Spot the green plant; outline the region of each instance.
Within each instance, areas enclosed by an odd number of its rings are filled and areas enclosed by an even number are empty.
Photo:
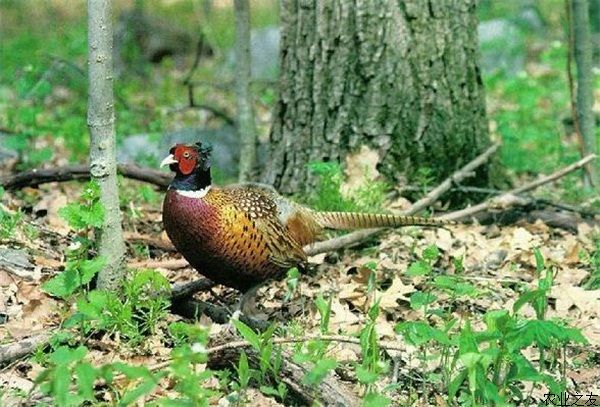
[[[219,393],[206,385],[209,380],[215,377],[216,373],[208,369],[200,369],[199,366],[207,362],[206,346],[209,338],[207,330],[194,325],[182,323],[175,323],[170,326],[171,335],[176,339],[177,345],[171,353],[172,360],[169,369],[174,382],[174,389],[182,396],[178,398],[164,398],[159,400],[159,405],[170,406],[190,405],[195,406],[208,406],[210,398]]]
[[[344,175],[339,164],[331,162],[314,162],[308,164],[309,170],[317,177],[318,181],[313,191],[309,193],[307,200],[308,204],[315,209],[319,210],[340,211],[351,211],[374,212],[380,211],[388,188],[387,184],[381,181],[376,181],[368,182],[352,191],[351,196],[344,196],[341,189],[344,181]]]
[[[170,291],[170,286],[168,280],[158,273],[152,270],[143,270],[133,273],[132,277],[125,282],[121,293],[93,290],[77,300],[77,312],[65,323],[66,327],[82,324],[84,332],[100,331],[110,333],[117,332],[132,346],[140,345],[146,336],[155,333],[157,324],[166,317],[170,304],[167,296]]]
[[[0,239],[9,239],[13,237],[18,225],[21,223],[22,215],[20,212],[10,213],[8,211],[4,210],[2,205],[0,205]],[[0,187],[0,200],[4,193],[4,188]]]
[[[591,290],[600,288],[600,233],[594,233],[592,237],[594,244],[594,250],[590,254],[586,253],[580,253],[580,257],[582,257],[588,261],[591,269],[591,272],[584,284],[584,287]]]
[[[558,364],[560,353],[565,353],[568,343],[587,343],[580,331],[569,327],[557,321],[546,321],[547,297],[552,285],[553,270],[546,266],[539,250],[534,251],[538,276],[538,285],[536,289],[523,292],[514,305],[512,312],[505,310],[490,310],[482,317],[487,329],[481,330],[473,329],[471,320],[467,318],[459,328],[448,310],[430,310],[430,306],[437,301],[437,296],[431,292],[415,294],[411,297],[411,306],[416,309],[423,309],[425,313],[442,317],[443,325],[439,328],[423,321],[412,321],[399,323],[395,329],[408,343],[420,348],[420,357],[423,362],[436,356],[442,376],[430,375],[429,380],[436,383],[440,380],[447,392],[450,402],[457,401],[464,406],[524,404],[528,396],[520,391],[521,383],[544,384],[554,395],[564,390],[564,379],[558,380],[553,372]],[[458,295],[471,295],[475,292],[470,288],[461,286],[460,276],[451,281],[435,281],[429,287],[431,291],[454,292]],[[524,319],[519,311],[528,303],[536,313],[536,319]],[[537,348],[539,355],[537,366],[525,356],[524,352],[533,347]],[[552,355],[553,359],[548,361],[548,355]],[[562,376],[565,367],[559,371]]]
[[[87,286],[104,265],[105,260],[99,257],[88,259],[88,251],[93,248],[93,241],[88,238],[90,229],[101,227],[104,217],[104,210],[99,201],[99,187],[93,182],[89,182],[83,191],[78,201],[69,204],[59,210],[59,215],[68,222],[69,226],[74,229],[77,233],[74,243],[68,249],[65,270],[43,284],[43,288],[48,294],[65,299],[70,297],[80,289]]]

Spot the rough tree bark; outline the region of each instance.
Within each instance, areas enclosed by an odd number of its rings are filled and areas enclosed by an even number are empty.
[[[109,290],[117,288],[121,281],[124,269],[125,249],[122,233],[116,171],[115,125],[113,85],[113,59],[112,0],[88,0],[88,58],[89,70],[88,125],[91,137],[90,156],[90,171],[93,180],[99,184],[101,196],[100,200],[104,208],[104,221],[99,236],[99,253],[107,262],[98,277],[98,288]]]
[[[572,9],[574,36],[574,51],[575,61],[577,68],[577,118],[579,125],[579,129],[583,143],[583,156],[597,153],[597,146],[595,130],[595,121],[593,113],[593,84],[592,61],[592,50],[589,15],[588,0],[572,0]],[[598,176],[598,165],[593,162],[587,165],[584,177],[584,187],[589,190],[595,186],[596,188],[600,187]]]
[[[280,11],[282,23],[280,94],[270,138],[270,156],[263,174],[263,181],[274,185],[283,192],[292,193],[300,191],[314,182],[305,164],[311,161],[336,161],[342,163],[347,154],[364,144],[379,152],[378,170],[394,183],[401,174],[411,179],[421,167],[430,167],[436,179],[443,179],[483,151],[489,144],[483,87],[478,66],[478,50],[476,0],[413,0],[395,1],[335,0],[327,1],[283,0]],[[487,183],[487,171],[483,169],[478,179],[479,184]]]
[[[234,4],[236,25],[235,23],[236,39],[235,44],[236,66],[236,75],[235,82],[236,92],[237,114],[238,132],[241,143],[239,171],[239,182],[252,181],[256,164],[256,131],[250,90],[251,68],[250,41],[250,9],[248,0],[235,0]]]

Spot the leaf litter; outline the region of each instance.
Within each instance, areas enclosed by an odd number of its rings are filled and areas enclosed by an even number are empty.
[[[427,277],[409,276],[406,272],[428,246],[436,245],[441,254],[432,266],[432,275],[455,275],[453,259],[462,259],[462,277],[480,291],[480,295],[455,297],[439,295],[438,305],[451,309],[457,318],[479,316],[491,309],[510,309],[524,287],[535,289],[537,282],[534,249],[539,248],[545,260],[555,271],[555,284],[550,293],[549,318],[564,319],[580,329],[591,344],[586,349],[572,348],[570,355],[574,361],[600,355],[600,290],[586,290],[581,286],[592,270],[589,254],[594,251],[593,234],[599,231],[582,223],[577,234],[549,227],[541,221],[506,226],[469,224],[443,229],[408,228],[384,232],[373,245],[344,250],[340,256],[318,255],[311,258],[317,265],[317,271],[301,277],[295,294],[285,302],[287,287],[285,281],[270,283],[259,291],[258,304],[267,319],[288,321],[292,318],[305,335],[320,333],[320,318],[313,301],[320,296],[331,300],[330,333],[348,335],[357,334],[368,320],[368,310],[377,298],[381,310],[374,327],[381,340],[403,342],[394,330],[397,322],[424,320],[423,311],[411,308],[411,294],[427,289]],[[79,191],[75,185],[44,185],[38,190],[29,191],[32,210],[23,216],[24,223],[38,228],[38,236],[29,237],[19,229],[13,239],[1,241],[0,249],[16,250],[24,254],[31,266],[25,277],[0,262],[0,344],[16,341],[34,334],[56,329],[69,310],[64,303],[48,296],[40,288],[41,284],[64,268],[64,253],[74,237],[59,217],[56,202],[74,201]],[[127,363],[151,366],[168,359],[172,344],[166,335],[168,323],[182,319],[170,314],[153,335],[148,336],[140,348],[130,348],[116,335],[107,335],[89,344],[89,360],[96,364],[119,360]],[[42,367],[31,357],[6,366],[0,370],[0,385],[26,392],[31,389],[35,375]],[[126,216],[124,223],[127,230],[161,239],[162,230],[159,204],[145,204],[136,208],[136,217]],[[417,349],[405,344],[406,352],[387,352],[402,361],[401,374],[410,375],[424,367],[416,356]],[[585,364],[569,370],[569,377],[583,386],[600,382],[600,369]],[[200,299],[226,305],[236,304],[238,294],[233,290],[216,286],[212,291],[195,294]],[[179,255],[154,248],[144,251],[134,250],[130,244],[129,256],[133,261],[179,259]],[[328,354],[341,360],[360,361],[360,347],[352,344],[333,344]],[[172,283],[192,281],[200,276],[190,268],[179,270],[160,270]],[[201,316],[200,323],[211,327],[211,335],[219,336],[224,329]],[[17,198],[5,196],[7,207],[19,207],[24,203]],[[373,267],[376,271],[376,289],[369,293],[368,286]],[[524,314],[534,316],[533,310],[525,307]],[[169,395],[168,387],[159,391]]]

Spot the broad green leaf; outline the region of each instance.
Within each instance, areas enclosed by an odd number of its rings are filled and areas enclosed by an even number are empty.
[[[430,273],[432,269],[430,265],[424,261],[420,260],[419,261],[413,262],[409,267],[406,274],[411,277],[426,275]]]
[[[364,396],[363,401],[363,407],[386,407],[391,405],[391,400],[388,398],[378,393],[373,392],[369,392]]]
[[[56,297],[65,298],[71,295],[80,285],[80,277],[78,272],[75,269],[69,268],[47,281],[42,285],[42,289],[48,294]]]
[[[231,321],[243,338],[250,343],[252,347],[259,351],[261,346],[260,345],[260,340],[259,335],[255,332],[248,326],[241,321],[233,319]]]
[[[565,344],[570,342],[587,343],[587,341],[578,329],[570,328],[562,326],[552,321],[540,320],[528,320],[516,327],[507,337],[507,342],[513,350],[522,349],[533,344],[542,347],[549,347],[557,343]]]
[[[96,378],[96,371],[89,362],[78,363],[75,369],[76,374],[77,378],[77,382],[78,392],[80,396],[86,400],[91,401],[95,399],[94,390],[94,382]]]
[[[81,344],[78,348],[72,349],[66,346],[61,346],[57,348],[54,352],[49,355],[49,360],[53,363],[57,365],[67,365],[73,362],[78,361],[83,359],[87,353],[87,348]]]
[[[430,261],[431,263],[435,262],[438,258],[440,254],[439,249],[436,245],[428,245],[423,251],[422,255],[423,259]]]
[[[356,375],[358,380],[363,384],[370,384],[374,383],[378,380],[379,376],[376,372],[374,372],[366,367],[361,366],[363,365],[358,365],[356,368]]]
[[[84,285],[89,283],[92,279],[104,266],[106,262],[103,257],[96,257],[90,260],[84,260],[79,263],[79,270],[81,277],[81,284]]]
[[[417,291],[412,294],[410,298],[410,302],[411,308],[416,310],[432,303],[438,299],[434,294],[430,293],[420,292],[422,291]]]
[[[327,375],[327,374],[337,366],[337,360],[329,358],[325,358],[318,361],[312,369],[305,375],[304,379],[304,383],[308,385],[316,385],[322,382],[322,381]]]
[[[134,388],[126,392],[119,401],[118,405],[124,407],[132,405],[137,400],[141,397],[152,392],[157,385],[157,382],[152,378],[145,378]]]

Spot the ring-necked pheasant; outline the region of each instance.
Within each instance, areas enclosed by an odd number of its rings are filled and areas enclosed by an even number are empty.
[[[170,154],[162,161],[161,166],[169,165],[175,176],[168,189],[163,206],[163,221],[165,229],[174,246],[195,269],[213,281],[245,292],[269,279],[283,278],[289,268],[306,264],[308,259],[302,247],[317,240],[324,228],[344,230],[379,227],[396,227],[412,225],[437,226],[453,223],[440,220],[398,215],[336,212],[319,212],[293,202],[280,195],[270,186],[251,183],[220,187],[212,185],[210,167],[210,149],[198,143],[194,145],[177,144],[170,150]]]

